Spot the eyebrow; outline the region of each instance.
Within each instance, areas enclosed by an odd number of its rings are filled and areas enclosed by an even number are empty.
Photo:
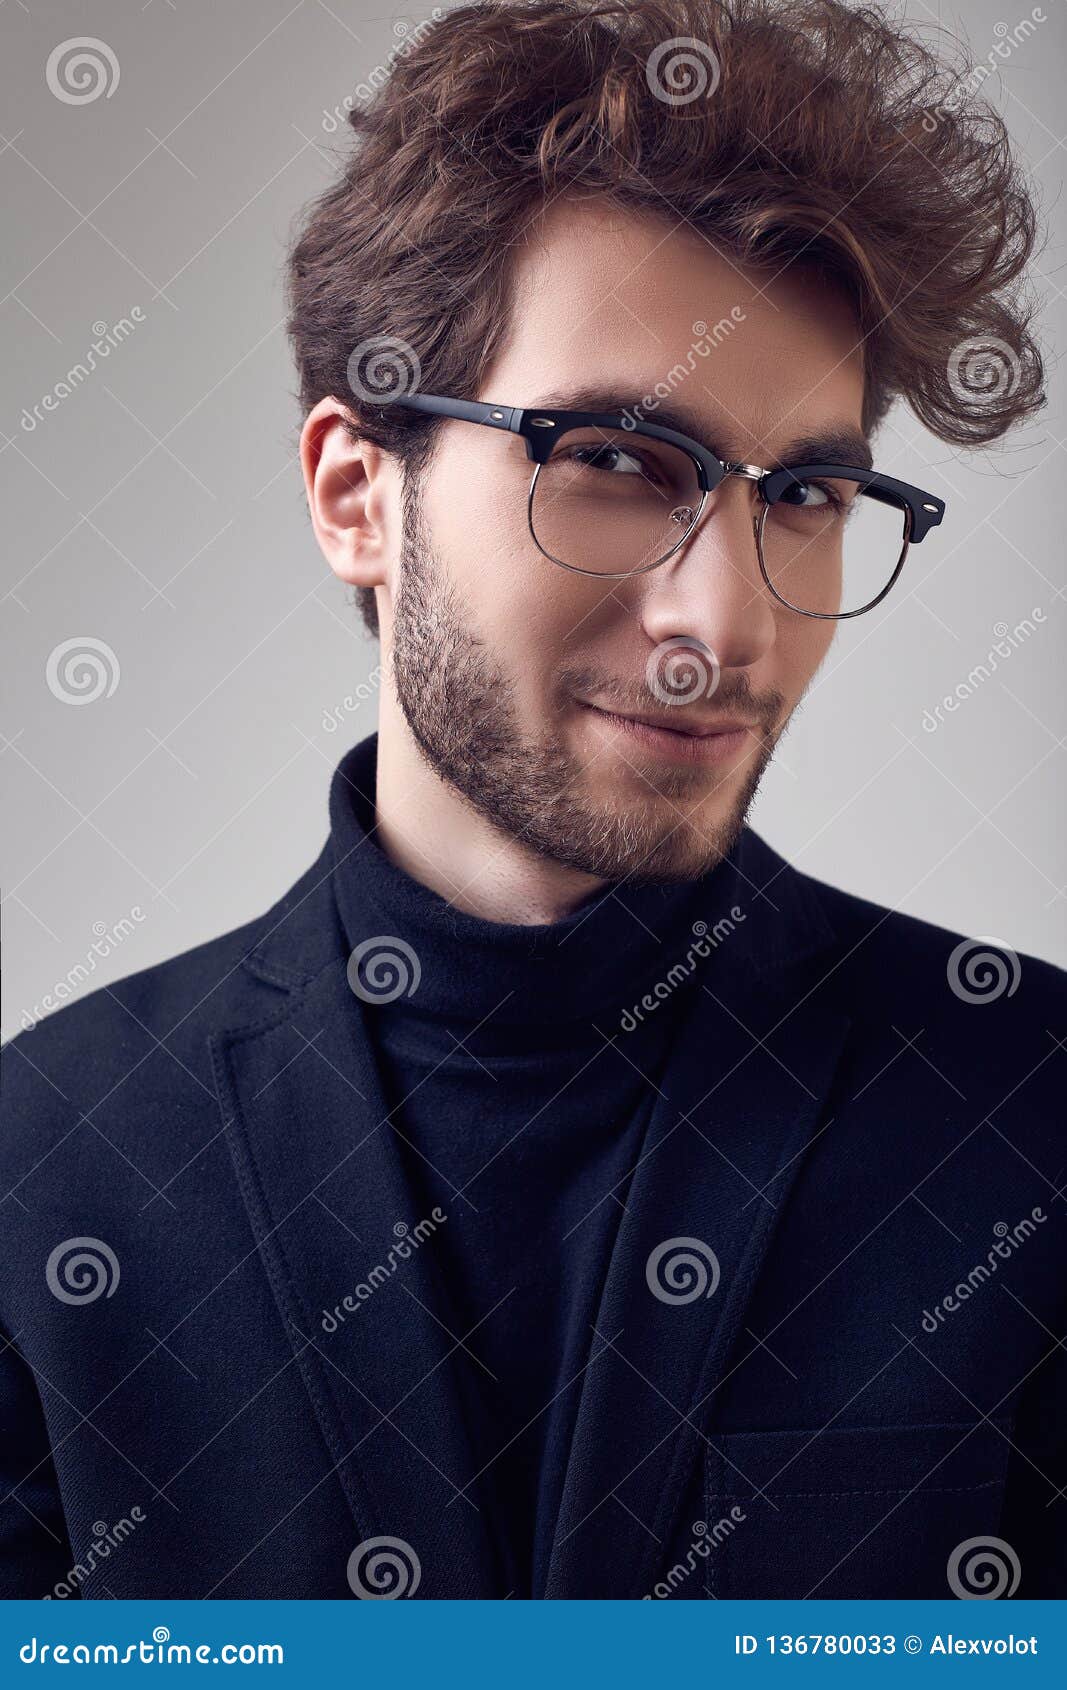
[[[609,414],[638,413],[638,420],[651,422],[683,434],[705,445],[724,461],[737,461],[739,454],[729,452],[717,442],[726,432],[715,426],[709,431],[706,420],[685,406],[657,403],[654,409],[643,405],[640,398],[610,390],[587,388],[558,389],[542,397],[539,407],[547,410],[570,410]],[[799,465],[823,462],[868,469],[874,467],[869,442],[862,431],[846,423],[793,438],[782,445],[768,468],[792,468]],[[527,410],[536,410],[539,406],[527,406]]]

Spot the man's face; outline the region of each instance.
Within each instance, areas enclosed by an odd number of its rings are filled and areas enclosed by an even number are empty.
[[[622,580],[567,572],[540,553],[527,527],[527,496],[533,468],[521,438],[452,420],[442,425],[434,458],[410,494],[394,603],[379,593],[383,641],[392,651],[398,696],[410,728],[432,765],[486,817],[538,853],[602,879],[684,879],[704,874],[731,848],[776,742],[828,649],[836,623],[800,615],[775,601],[761,580],[754,534],[757,499],[752,482],[731,476],[708,498],[700,525],[681,550],[652,571]],[[825,284],[794,270],[773,278],[738,269],[691,231],[594,203],[559,202],[517,259],[511,337],[482,383],[479,397],[511,406],[561,405],[577,390],[619,394],[633,407],[668,382],[669,397],[640,413],[652,423],[684,411],[693,433],[724,460],[773,467],[796,440],[860,429],[864,381],[856,325],[847,307]]]

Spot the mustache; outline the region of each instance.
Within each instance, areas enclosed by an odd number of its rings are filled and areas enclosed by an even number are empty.
[[[568,666],[557,672],[555,688],[558,707],[576,696],[631,715],[660,714],[667,709],[688,709],[696,715],[718,717],[739,716],[759,724],[768,733],[779,722],[787,705],[783,694],[773,687],[756,693],[744,670],[721,670],[711,654],[699,641],[673,645],[668,642],[651,652],[644,675],[629,682],[590,665]]]

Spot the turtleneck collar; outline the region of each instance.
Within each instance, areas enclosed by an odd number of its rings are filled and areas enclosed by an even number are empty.
[[[386,993],[393,955],[408,986],[417,972],[418,987],[402,996],[405,1010],[475,1022],[491,1014],[495,1021],[560,1024],[624,1008],[679,962],[689,948],[742,898],[743,882],[737,871],[737,851],[699,881],[660,886],[614,883],[558,922],[534,926],[493,922],[461,911],[391,862],[378,842],[375,819],[377,734],[349,750],[335,770],[330,791],[332,877],[339,914],[350,951],[365,946],[363,967]]]

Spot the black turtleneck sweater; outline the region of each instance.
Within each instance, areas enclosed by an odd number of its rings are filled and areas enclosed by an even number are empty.
[[[439,1206],[449,1217],[431,1244],[454,1349],[450,1356],[477,1455],[470,1491],[497,1543],[502,1596],[542,1595],[583,1373],[610,1335],[594,1333],[598,1304],[619,1218],[655,1103],[677,1003],[627,1017],[692,943],[693,923],[706,913],[706,886],[612,887],[557,923],[534,926],[500,924],[464,914],[391,863],[375,839],[376,736],[350,751],[332,783],[331,812],[340,916],[351,947],[380,936],[401,939],[418,960],[419,979],[413,993],[370,1006],[367,1019],[417,1222]]]

